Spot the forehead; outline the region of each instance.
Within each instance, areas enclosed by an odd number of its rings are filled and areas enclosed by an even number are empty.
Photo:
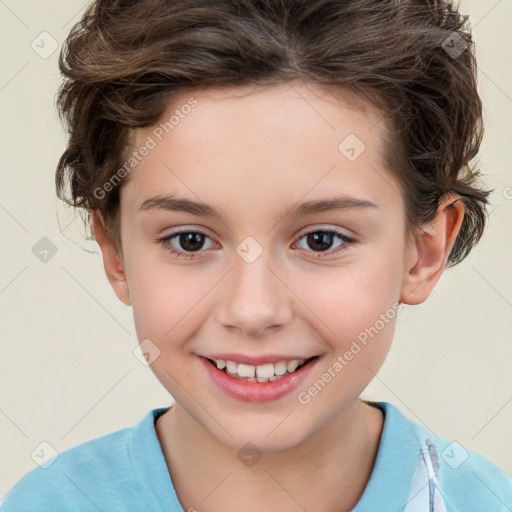
[[[273,204],[287,203],[304,195],[325,195],[335,190],[351,195],[361,195],[363,185],[379,185],[378,175],[385,167],[383,143],[387,128],[380,111],[353,92],[296,81],[281,85],[208,88],[181,93],[170,103],[157,123],[150,127],[136,131],[131,140],[131,151],[136,150],[151,141],[152,147],[131,173],[130,181],[121,192],[130,207],[135,209],[145,197],[163,192],[176,193],[218,205],[219,198],[227,206],[245,194],[249,197],[265,197]],[[251,200],[244,204],[250,208]]]
[[[358,128],[362,136],[366,129],[373,130],[379,123],[382,130],[386,127],[382,113],[361,94],[347,87],[334,87],[297,80],[282,84],[261,86],[247,85],[232,87],[200,87],[176,95],[153,127],[135,131],[135,144],[157,128],[171,121],[173,136],[187,135],[183,125],[196,129],[215,127],[226,131],[228,125],[243,124],[243,131],[237,131],[237,139],[256,133],[259,139],[264,139],[265,134],[273,135],[272,130],[281,127],[294,130],[292,134],[299,135],[305,130],[310,132],[314,130],[328,136],[350,125],[354,128]],[[165,130],[164,136],[169,134],[169,130]],[[189,107],[193,100],[195,107]],[[182,129],[178,131],[178,125],[182,125]],[[210,138],[215,133],[209,133]]]

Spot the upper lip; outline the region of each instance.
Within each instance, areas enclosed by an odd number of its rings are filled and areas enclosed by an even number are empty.
[[[298,355],[271,354],[254,356],[249,356],[241,354],[227,353],[223,353],[221,354],[200,354],[200,356],[209,359],[216,360],[220,359],[225,361],[227,360],[239,363],[256,366],[270,363],[274,364],[283,361],[287,362],[295,360],[307,360],[317,355],[310,356]]]

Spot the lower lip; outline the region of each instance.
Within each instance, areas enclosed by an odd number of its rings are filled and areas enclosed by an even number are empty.
[[[204,357],[199,357],[200,360],[208,374],[215,384],[228,395],[235,399],[247,402],[266,402],[278,399],[292,392],[301,384],[317,362],[318,358],[312,360],[294,372],[273,382],[261,383],[243,380],[232,377],[216,367]]]

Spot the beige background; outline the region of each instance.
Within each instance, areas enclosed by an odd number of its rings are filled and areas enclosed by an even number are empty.
[[[51,50],[49,38],[42,47],[40,32],[46,31],[60,44],[84,10],[86,2],[0,0],[0,37],[3,50],[0,70],[1,146],[0,220],[2,231],[2,263],[0,267],[1,354],[0,437],[0,498],[29,470],[37,465],[30,455],[44,440],[59,451],[138,422],[149,409],[170,404],[172,399],[149,370],[132,353],[137,343],[130,309],[117,300],[104,275],[101,258],[93,242],[84,242],[74,215],[57,202],[54,192],[54,170],[66,140],[54,108],[54,98],[59,82],[56,52],[44,59],[30,45],[35,39],[39,52]],[[363,396],[370,399],[391,401],[407,416],[436,433],[481,453],[512,475],[512,335],[512,170],[511,157],[512,78],[510,40],[511,0],[461,0],[461,9],[471,15],[480,67],[480,90],[485,103],[486,134],[480,161],[495,192],[491,198],[490,225],[481,243],[462,265],[446,272],[429,301],[420,307],[406,307],[399,320],[393,347],[380,372]],[[42,237],[48,237],[56,247],[57,253],[44,264],[31,251]]]

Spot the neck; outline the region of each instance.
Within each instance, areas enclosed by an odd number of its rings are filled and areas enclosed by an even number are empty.
[[[332,421],[299,444],[285,450],[263,453],[255,465],[244,466],[237,456],[238,450],[223,445],[177,403],[156,420],[156,430],[177,495],[185,510],[215,511],[246,510],[315,510],[321,512],[351,510],[358,502],[369,480],[378,450],[383,424],[383,416],[380,410],[357,399]]]

